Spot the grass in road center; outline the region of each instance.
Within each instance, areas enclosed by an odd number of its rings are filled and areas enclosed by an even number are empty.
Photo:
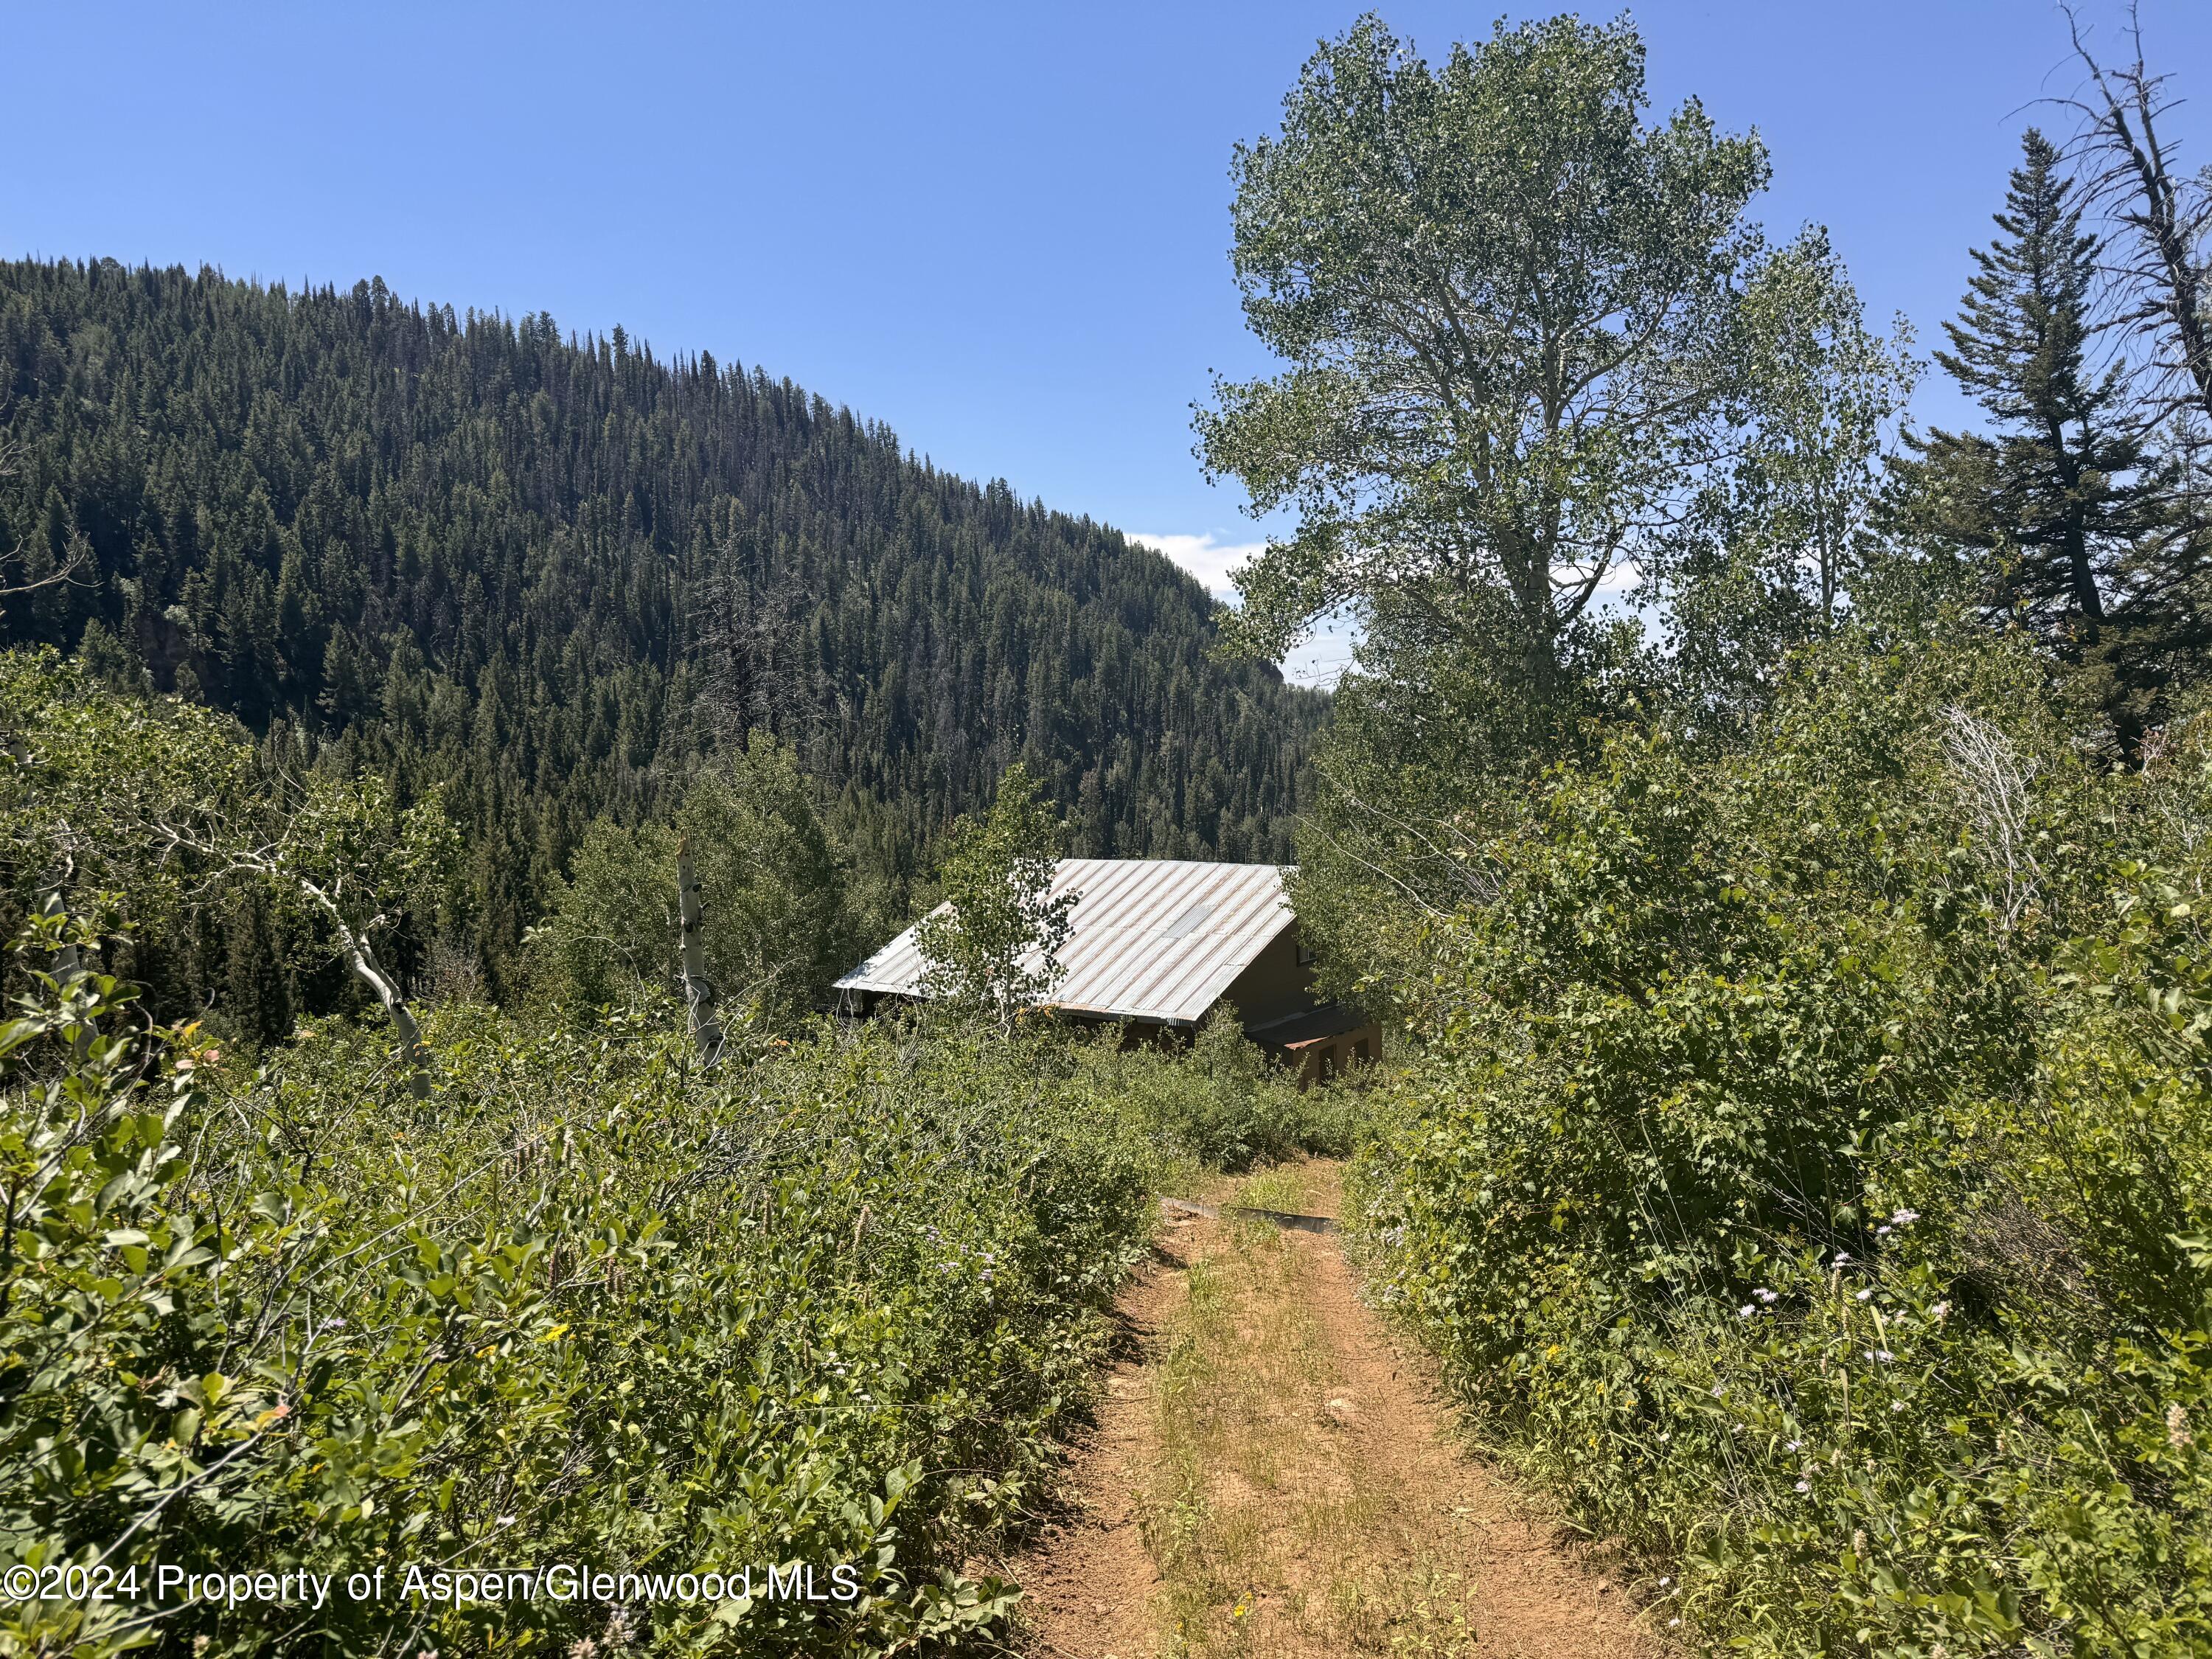
[[[1224,1220],[1215,1249],[1189,1269],[1187,1299],[1172,1318],[1157,1393],[1161,1458],[1140,1513],[1164,1583],[1165,1653],[1192,1656],[1299,1655],[1457,1656],[1473,1653],[1474,1633],[1465,1609],[1471,1588],[1464,1561],[1463,1540],[1375,1453],[1386,1441],[1365,1417],[1376,1408],[1350,1378],[1340,1339],[1322,1316],[1313,1279],[1329,1242],[1285,1232],[1263,1219]],[[1244,1180],[1223,1201],[1297,1213],[1330,1212],[1334,1188],[1318,1166],[1285,1164]]]

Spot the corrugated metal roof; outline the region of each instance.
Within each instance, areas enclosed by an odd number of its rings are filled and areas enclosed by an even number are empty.
[[[1068,941],[1059,955],[1064,974],[1049,1000],[1062,1009],[1107,1017],[1188,1023],[1198,1020],[1268,943],[1293,922],[1279,866],[1175,860],[1062,860],[1056,866],[1050,892],[1078,894]],[[919,997],[923,963],[911,927],[837,982],[837,988]]]

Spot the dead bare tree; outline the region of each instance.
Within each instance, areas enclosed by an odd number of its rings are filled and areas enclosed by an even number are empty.
[[[2148,424],[2164,426],[2197,449],[2212,441],[2212,319],[2206,311],[2212,276],[2204,252],[2208,231],[2212,231],[2212,171],[2185,175],[2177,167],[2177,147],[2160,127],[2181,101],[2169,90],[2169,77],[2148,67],[2138,3],[2128,0],[2122,58],[2108,63],[2094,52],[2078,4],[2064,0],[2072,48],[2087,76],[2076,94],[2054,100],[2076,115],[2080,129],[2068,152],[2087,194],[2124,234],[2105,239],[2103,256],[2112,289],[2112,324],[2140,346],[2137,370]]]
[[[2039,765],[2033,757],[2023,757],[2015,745],[1996,726],[1957,704],[1941,710],[1946,726],[1942,740],[1977,847],[1984,864],[1999,885],[1997,912],[2002,931],[2014,929],[2035,902],[2043,873],[2032,849],[2032,785]]]

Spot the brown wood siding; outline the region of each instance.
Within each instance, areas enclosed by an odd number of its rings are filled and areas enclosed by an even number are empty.
[[[1223,996],[1237,1008],[1241,1021],[1247,1029],[1303,1012],[1316,1006],[1311,965],[1298,963],[1299,931],[1295,922],[1271,941],[1228,988]]]

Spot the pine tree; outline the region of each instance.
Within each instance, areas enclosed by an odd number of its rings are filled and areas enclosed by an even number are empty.
[[[225,932],[227,957],[221,1012],[240,1035],[257,1044],[272,1042],[289,1035],[293,1008],[280,957],[277,932],[272,925],[267,893],[257,885],[241,885],[234,890]]]
[[[1214,660],[1218,608],[1194,579],[1113,531],[919,462],[887,430],[758,370],[653,355],[632,336],[577,341],[540,314],[514,319],[399,301],[380,283],[295,294],[219,275],[31,260],[0,262],[0,447],[15,459],[0,482],[0,550],[82,569],[0,612],[0,646],[40,641],[93,650],[106,673],[134,659],[154,690],[211,704],[261,737],[287,730],[286,768],[381,776],[403,807],[440,787],[471,850],[453,924],[477,944],[492,994],[514,993],[524,929],[544,917],[592,823],[668,824],[699,778],[757,729],[775,736],[817,792],[826,831],[853,851],[869,933],[897,927],[926,888],[933,842],[1022,757],[1063,808],[1095,777],[1103,819],[1085,833],[1103,854],[1288,859],[1299,764],[1328,703],[1262,666]],[[185,1018],[225,976],[219,945],[199,981],[150,988],[161,1018]],[[395,936],[385,954],[402,978],[423,971],[429,939]],[[295,979],[295,1012],[326,1012],[316,979]]]
[[[1990,606],[2029,623],[2078,657],[2100,645],[2125,591],[2131,555],[2160,527],[2159,479],[2128,416],[2118,368],[2099,374],[2088,360],[2098,240],[2084,231],[2056,149],[2033,128],[2023,137],[2023,164],[2011,173],[2005,210],[1994,216],[2000,238],[1972,255],[1978,267],[1957,321],[1946,325],[1953,347],[1936,357],[1991,416],[1993,435],[1936,433],[1923,447],[1920,490],[1938,532],[1990,556]]]

